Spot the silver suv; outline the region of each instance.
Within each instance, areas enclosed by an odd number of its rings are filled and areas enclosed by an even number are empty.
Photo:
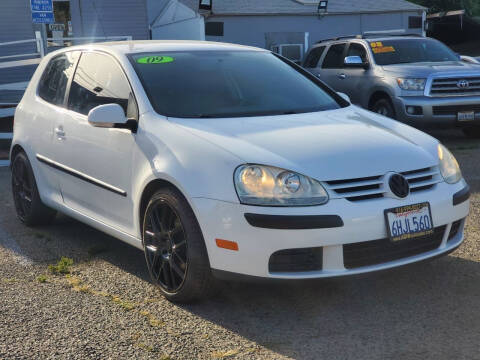
[[[409,35],[409,36],[368,37],[360,36],[339,38],[322,41],[310,49],[303,66],[337,91],[348,95],[352,102],[367,109],[418,127],[460,126],[467,136],[480,137],[480,64],[469,63],[461,61],[460,57],[439,41],[423,37]]]

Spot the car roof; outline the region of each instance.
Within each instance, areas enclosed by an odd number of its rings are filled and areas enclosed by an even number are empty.
[[[421,40],[430,39],[432,38],[412,35],[394,36],[382,36],[378,36],[358,37],[351,36],[353,37],[343,37],[332,39],[322,40],[316,44],[316,46],[321,45],[319,46],[324,46],[330,44],[336,43],[355,42],[361,41],[362,42],[388,41],[391,40]]]
[[[56,51],[51,54],[69,51],[82,50],[100,50],[121,55],[140,53],[171,51],[257,51],[261,52],[267,50],[254,47],[218,42],[199,41],[165,40],[134,40],[132,41],[122,41],[95,43],[73,46]]]

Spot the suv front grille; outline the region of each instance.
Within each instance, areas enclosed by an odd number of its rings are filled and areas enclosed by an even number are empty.
[[[476,115],[480,113],[480,105],[476,104],[472,104],[470,105],[464,105],[442,106],[434,106],[433,109],[433,115],[436,116],[440,116],[444,115],[455,116],[460,112],[466,112],[473,111]]]
[[[388,191],[385,187],[384,180],[384,175],[370,177],[344,180],[329,181],[325,182],[328,191],[334,195],[333,198],[344,198],[350,201],[355,202],[367,200],[383,198]],[[414,193],[431,189],[441,181],[438,168],[432,167],[409,171],[402,173],[408,181],[410,186],[410,192]]]
[[[430,91],[430,96],[471,96],[480,94],[480,76],[466,76],[468,77],[444,78],[439,78],[433,79]],[[460,87],[456,84],[465,79],[469,85],[468,87]]]
[[[344,266],[348,269],[353,269],[368,266],[372,266],[418,255],[427,252],[432,251],[440,247],[447,226],[442,226],[434,229],[434,234],[427,236],[396,242],[392,242],[389,238],[384,239],[343,245]]]

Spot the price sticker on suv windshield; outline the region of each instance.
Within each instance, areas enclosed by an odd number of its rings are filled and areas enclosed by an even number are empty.
[[[137,63],[142,64],[160,64],[173,62],[175,60],[171,57],[154,55],[156,56],[148,56],[142,57],[136,60]]]
[[[383,46],[385,45],[381,42],[371,42],[370,45],[374,54],[386,53],[395,52],[395,48],[392,46]]]

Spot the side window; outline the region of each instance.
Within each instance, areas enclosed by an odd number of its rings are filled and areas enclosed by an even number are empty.
[[[331,46],[326,55],[322,67],[327,69],[330,68],[343,68],[344,57],[343,56],[346,45],[347,44],[337,44]]]
[[[90,110],[100,105],[115,103],[119,104],[124,110],[127,116],[131,115],[131,106],[133,99],[130,86],[123,72],[117,63],[109,56],[103,54],[92,52],[87,52],[82,54],[75,73],[70,90],[68,102],[68,108],[76,112],[87,115]]]
[[[325,49],[325,46],[321,46],[315,48],[311,50],[306,59],[305,62],[304,66],[308,68],[314,68],[318,66],[318,63]]]
[[[224,36],[224,22],[206,22],[205,25],[205,35],[208,36]]]
[[[64,101],[67,84],[72,74],[74,65],[79,55],[78,51],[73,52],[68,52],[57,56],[52,59],[47,66],[39,82],[38,95],[44,100],[55,105],[63,105]]]
[[[348,50],[347,55],[348,56],[359,56],[365,64],[366,61],[367,63],[367,54],[365,48],[365,47],[360,44],[356,43],[351,43]]]

